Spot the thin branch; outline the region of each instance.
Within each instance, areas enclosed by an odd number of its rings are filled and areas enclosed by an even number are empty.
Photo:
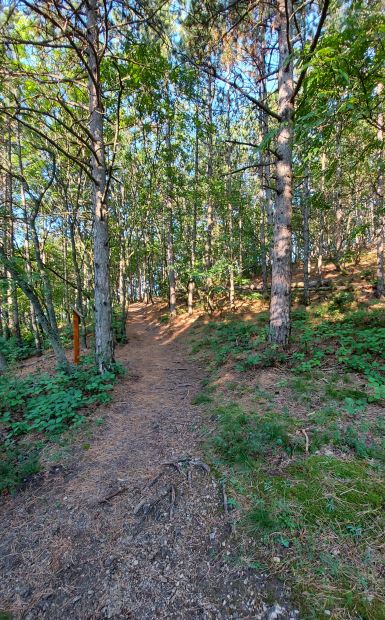
[[[321,34],[322,28],[326,18],[329,6],[330,0],[324,0],[324,3],[320,18],[316,32],[310,47],[308,55],[308,60],[314,52]],[[303,82],[306,76],[308,67],[305,67],[300,74],[299,78],[292,94],[291,100],[293,103],[296,97],[299,92]]]

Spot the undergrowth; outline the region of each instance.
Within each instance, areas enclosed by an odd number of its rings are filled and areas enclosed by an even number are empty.
[[[0,377],[0,435],[1,439],[0,458],[0,491],[14,488],[24,481],[29,475],[39,471],[39,455],[42,448],[47,441],[56,439],[68,429],[79,427],[86,419],[90,406],[110,402],[110,393],[120,368],[116,367],[113,371],[100,375],[90,358],[83,358],[80,364],[72,369],[69,374],[59,371],[53,374],[31,374],[22,378],[10,375]]]
[[[336,293],[331,299],[309,309],[300,307],[293,312],[292,347],[284,352],[266,344],[266,314],[262,313],[253,320],[232,319],[207,323],[193,349],[204,356],[211,370],[215,393],[206,385],[201,399],[216,417],[216,432],[210,439],[212,454],[228,489],[229,503],[239,508],[240,522],[247,538],[253,537],[255,546],[245,545],[243,558],[251,567],[267,566],[271,572],[290,582],[304,618],[314,620],[327,616],[338,619],[382,620],[385,616],[384,548],[383,541],[385,494],[385,423],[383,412],[385,401],[385,313],[382,306],[355,307],[353,295]],[[227,383],[215,382],[225,364],[232,377]],[[270,373],[271,382],[259,383],[266,372]]]

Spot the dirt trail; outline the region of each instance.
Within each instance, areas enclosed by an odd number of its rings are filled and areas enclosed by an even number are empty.
[[[191,403],[191,397],[198,391],[203,373],[186,354],[185,325],[175,330],[159,326],[155,314],[139,305],[134,305],[130,310],[127,345],[119,350],[118,358],[128,369],[128,374],[115,389],[113,403],[98,410],[97,415],[105,417],[105,423],[94,432],[86,446],[82,437],[71,448],[71,456],[15,496],[6,498],[1,509],[0,588],[0,611],[9,612],[11,618],[62,620],[121,619],[148,620],[158,618],[198,619],[297,618],[285,603],[287,595],[282,588],[251,568],[242,568],[238,562],[240,551],[231,528],[231,516],[225,513],[220,485],[200,462],[200,428],[211,423]],[[174,466],[163,464],[180,459]]]

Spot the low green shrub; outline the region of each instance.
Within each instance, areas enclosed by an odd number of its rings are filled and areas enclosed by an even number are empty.
[[[0,377],[0,431],[3,439],[0,456],[0,469],[1,475],[0,490],[17,484],[30,473],[34,473],[38,465],[38,451],[44,442],[61,434],[68,429],[80,426],[87,416],[87,406],[109,402],[111,397],[109,393],[113,387],[117,373],[122,371],[117,366],[110,372],[100,375],[90,358],[83,358],[80,364],[72,369],[69,374],[59,371],[53,374],[31,374],[25,377],[7,376]]]

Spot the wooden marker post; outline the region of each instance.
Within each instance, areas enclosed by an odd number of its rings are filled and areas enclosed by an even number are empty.
[[[80,357],[80,333],[79,329],[80,321],[80,315],[75,308],[73,310],[73,338],[74,364],[78,364]]]

